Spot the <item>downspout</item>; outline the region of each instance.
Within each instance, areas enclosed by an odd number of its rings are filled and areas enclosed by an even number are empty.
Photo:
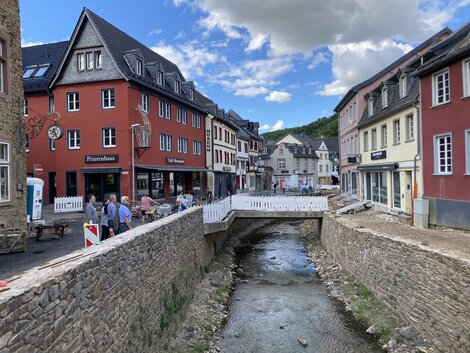
[[[417,113],[417,153],[414,157],[413,175],[414,177],[413,185],[412,202],[411,208],[412,212],[411,217],[411,225],[414,226],[414,201],[417,197],[417,162],[418,158],[421,159],[421,117],[420,102],[417,98],[413,103],[413,107],[416,109]],[[420,90],[421,93],[421,86]],[[421,85],[421,81],[420,84]]]

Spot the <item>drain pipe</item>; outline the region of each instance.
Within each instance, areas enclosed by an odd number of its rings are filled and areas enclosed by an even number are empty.
[[[414,201],[417,197],[417,163],[418,157],[421,161],[421,119],[420,101],[417,99],[413,102],[413,106],[417,112],[417,149],[417,153],[414,157],[413,176],[412,196],[412,200],[411,211],[412,211],[411,218],[411,225],[414,226]],[[421,87],[420,90],[421,93]]]

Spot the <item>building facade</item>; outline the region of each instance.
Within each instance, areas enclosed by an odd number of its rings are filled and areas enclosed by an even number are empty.
[[[0,227],[12,227],[22,229],[26,228],[26,195],[25,152],[25,139],[23,131],[23,90],[21,77],[22,69],[20,29],[19,4],[17,0],[7,0],[2,3],[0,10],[0,51]]]
[[[431,224],[470,229],[470,162],[470,52],[469,45],[470,23],[455,32],[445,41],[439,44],[424,56],[424,63],[417,69],[416,76],[420,78],[422,122],[422,152],[424,172],[424,198],[429,200],[429,220]]]

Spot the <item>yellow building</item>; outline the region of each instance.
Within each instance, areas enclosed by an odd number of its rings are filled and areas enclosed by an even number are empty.
[[[422,196],[422,171],[420,167],[419,149],[419,80],[414,78],[410,75],[411,69],[403,69],[388,80],[383,82],[365,96],[367,107],[358,125],[360,142],[361,164],[358,168],[360,175],[361,186],[363,198],[397,211],[401,211],[408,214],[412,214],[412,199],[416,188],[416,197]]]

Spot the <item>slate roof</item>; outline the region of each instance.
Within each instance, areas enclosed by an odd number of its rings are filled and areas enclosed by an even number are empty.
[[[215,118],[217,120],[223,123],[231,128],[236,131],[240,129],[236,124],[231,121],[223,109],[220,109],[217,104],[212,101],[212,100],[201,93],[197,91],[196,92],[196,97],[199,102],[205,106],[206,110],[210,112]]]
[[[337,137],[323,137],[322,139],[324,140],[329,152],[331,153],[332,152],[338,153],[339,151],[339,138]]]
[[[230,109],[227,113],[227,115],[231,121],[235,123],[238,127],[246,133],[250,139],[255,139],[253,140],[261,141],[261,138],[257,132],[253,130],[250,126],[254,126],[259,127],[259,123],[255,122],[250,122],[249,120],[245,119],[244,119],[237,113],[234,110]]]
[[[369,85],[380,78],[393,69],[417,54],[425,48],[430,45],[443,35],[452,33],[452,29],[446,27],[440,31],[432,36],[409,52],[404,55],[374,75],[366,80],[352,87],[341,100],[333,110],[338,113],[347,102],[361,89]]]
[[[26,94],[44,91],[47,89],[57,71],[59,65],[69,42],[67,41],[52,43],[26,47],[22,48],[22,56],[23,72],[27,68],[36,65],[51,64],[43,76],[39,77],[31,77],[23,79],[23,87]]]
[[[373,95],[374,105],[374,113],[370,117],[368,114],[368,105],[358,123],[358,127],[363,127],[381,120],[403,109],[412,105],[417,99],[419,95],[419,79],[407,73],[407,94],[404,98],[399,98],[399,89],[398,74],[397,74],[387,82],[388,92],[388,106],[384,109],[382,108],[381,91],[382,84],[375,89],[374,88],[375,95]]]
[[[420,77],[438,69],[449,63],[469,54],[470,52],[470,22],[469,22],[453,33],[446,39],[429,50],[424,56],[425,62],[420,66],[419,66],[414,75]]]

